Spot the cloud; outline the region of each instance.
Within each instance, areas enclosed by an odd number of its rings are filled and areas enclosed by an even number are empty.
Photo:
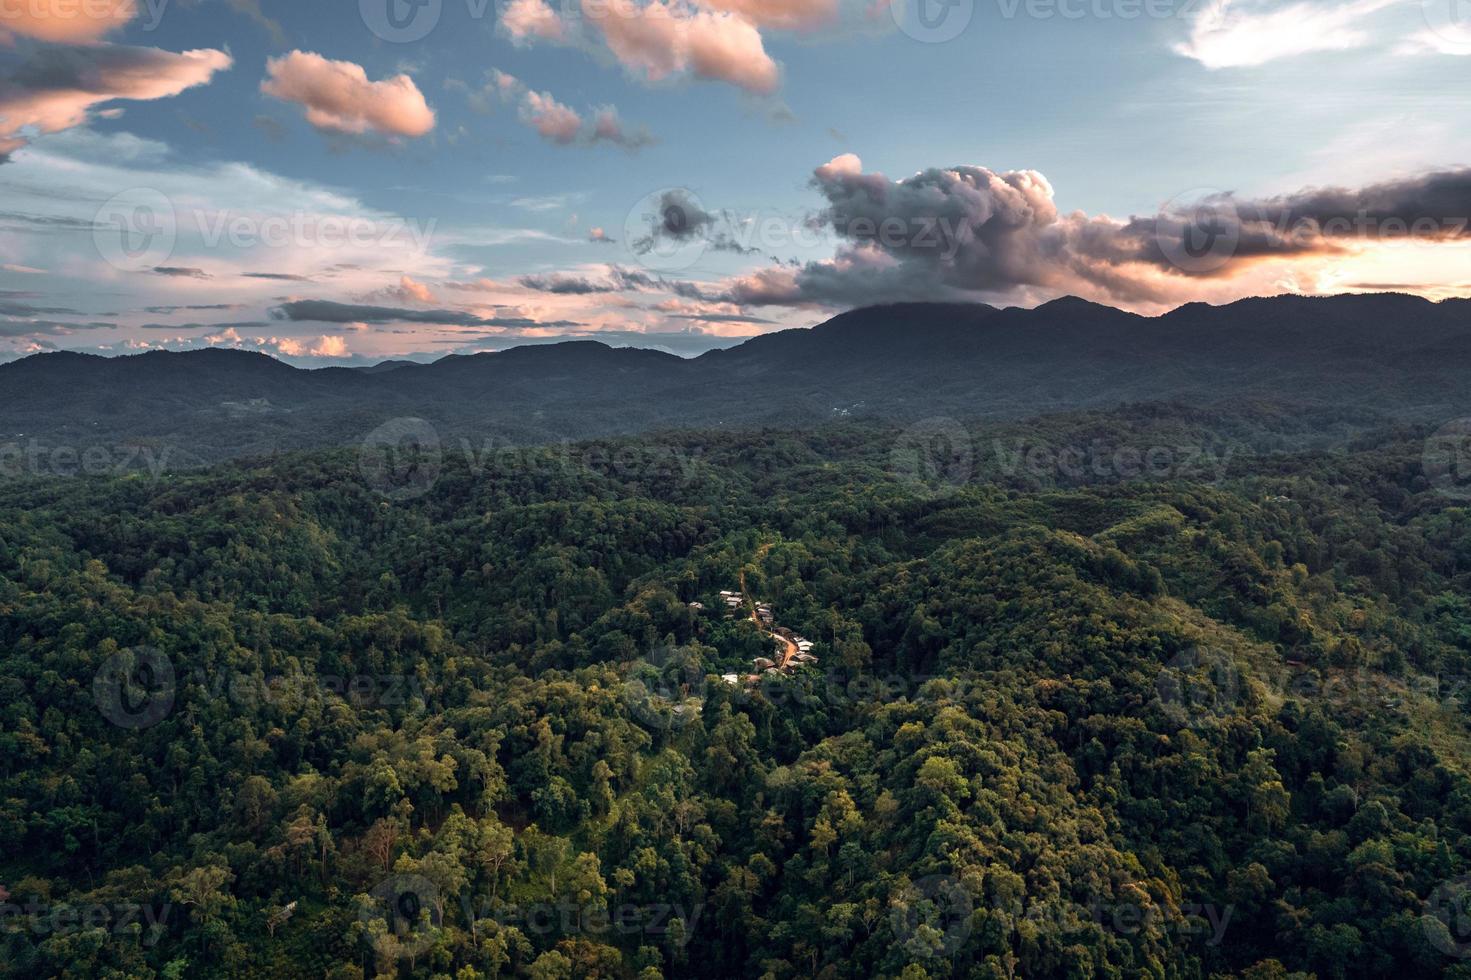
[[[616,239],[611,238],[602,227],[594,227],[589,230],[588,239],[591,242],[601,244],[612,244],[616,243]]]
[[[241,305],[230,303],[219,303],[215,304],[189,304],[145,307],[144,312],[167,315],[182,311],[218,311],[239,309]],[[158,326],[146,324],[142,326]],[[174,329],[171,327],[163,327],[167,329]]]
[[[20,317],[47,315],[81,316],[80,312],[71,308],[59,307],[38,307],[18,300],[36,298],[35,294],[15,291],[6,291],[0,294],[0,315]]]
[[[701,6],[736,14],[760,27],[796,31],[810,31],[833,24],[838,20],[838,3],[834,0],[699,0]]]
[[[93,106],[116,99],[148,101],[174,96],[189,88],[209,82],[215,73],[229,68],[233,61],[227,53],[212,49],[191,50],[177,54],[152,48],[103,44],[87,46],[38,45],[18,63],[0,72],[0,158],[26,145],[25,129],[54,133],[84,124]]]
[[[0,40],[9,35],[19,35],[49,42],[80,44],[94,42],[110,32],[120,28],[138,13],[137,0],[24,0],[6,4],[0,11]]]
[[[780,70],[765,50],[760,31],[749,21],[729,12],[690,9],[678,3],[655,0],[633,10],[611,7],[599,0],[582,0],[583,17],[598,27],[610,51],[624,68],[647,81],[656,82],[686,74],[702,79],[726,82],[756,95],[774,94],[780,83]]]
[[[589,138],[592,143],[607,142],[632,151],[648,146],[655,142],[653,138],[643,127],[630,131],[625,129],[621,121],[616,107],[610,105],[595,109],[592,129]]]
[[[728,216],[707,211],[694,195],[684,188],[673,188],[662,192],[652,206],[651,212],[641,215],[649,230],[630,242],[630,246],[637,255],[646,255],[665,244],[677,247],[697,242],[709,250],[749,255],[760,250],[742,243],[738,227],[732,223]]]
[[[380,324],[396,322],[490,328],[565,327],[582,325],[572,321],[539,322],[528,317],[485,317],[466,311],[441,309],[423,310],[340,303],[326,300],[301,300],[288,302],[272,310],[272,316],[280,320],[338,323],[360,322],[370,324]]]
[[[1455,56],[1471,56],[1471,33],[1462,28],[1452,33],[1428,29],[1417,32],[1404,39],[1396,49],[1396,53],[1404,55],[1422,55],[1431,54]]]
[[[257,324],[240,324],[226,327],[215,333],[198,338],[190,346],[201,345],[212,347],[255,350],[286,358],[303,358],[344,359],[350,356],[346,339],[337,335],[323,335],[313,338],[266,337],[262,336],[247,337],[240,334],[238,327],[249,329],[261,326]],[[180,329],[196,329],[204,325],[190,324]]]
[[[1357,188],[1310,188],[1293,194],[1251,200],[1222,193],[1124,221],[1057,210],[1051,184],[1037,171],[994,172],[979,166],[934,167],[898,181],[863,171],[857,158],[847,154],[815,170],[812,184],[828,201],[818,219],[843,242],[832,260],[766,268],[728,282],[722,298],[741,305],[848,306],[907,299],[974,299],[984,295],[1037,296],[1072,293],[1126,305],[1166,305],[1199,298],[1208,287],[1228,296],[1269,289],[1293,263],[1334,258],[1409,239],[1426,245],[1471,239],[1471,168],[1441,171]],[[1259,269],[1272,278],[1243,285],[1235,277]]]
[[[723,295],[708,290],[694,282],[675,280],[610,264],[604,268],[601,278],[579,274],[558,272],[522,276],[516,280],[517,284],[532,291],[565,296],[578,296],[632,292],[665,292],[689,300],[723,302],[727,301]]]
[[[510,0],[497,28],[519,46],[539,41],[594,50],[598,36],[614,59],[635,76],[651,84],[685,76],[728,83],[757,95],[772,95],[780,85],[780,69],[764,48],[762,28],[810,32],[838,21],[838,0],[649,0],[643,3],[602,0],[565,0],[581,5],[563,17],[545,0]]]
[[[516,77],[498,69],[489,69],[485,73],[483,82],[479,88],[473,88],[467,83],[458,79],[447,79],[445,83],[446,89],[463,93],[470,107],[475,111],[481,113],[491,112],[496,103],[509,103],[526,88]]]
[[[52,321],[0,319],[0,337],[11,338],[19,338],[41,335],[66,336],[78,331],[113,328],[114,324],[102,322],[78,323],[63,323]]]
[[[527,91],[523,97],[520,114],[523,121],[550,142],[565,145],[576,141],[583,123],[580,115],[545,92]]]
[[[227,0],[231,9],[240,14],[245,16],[270,35],[272,42],[277,48],[283,48],[287,46],[286,34],[280,23],[264,14],[260,6],[259,0]]]
[[[209,274],[198,268],[186,267],[156,266],[151,271],[156,274],[169,277],[177,277],[201,279],[210,279]]]
[[[567,25],[545,0],[510,0],[501,11],[499,26],[514,42],[523,43],[532,38],[555,42],[567,41],[569,33]]]
[[[633,152],[656,142],[645,128],[626,129],[615,106],[605,105],[593,110],[591,124],[586,124],[582,114],[559,101],[548,92],[531,90],[515,77],[492,68],[482,91],[469,93],[472,107],[493,97],[503,102],[518,101],[520,120],[548,141],[560,145],[609,143]]]
[[[1374,37],[1362,22],[1374,13],[1396,4],[1401,0],[1360,0],[1334,5],[1302,1],[1271,9],[1248,0],[1212,0],[1195,15],[1188,39],[1173,46],[1177,54],[1196,60],[1209,69],[1256,66],[1278,59],[1314,52],[1349,50],[1367,45]]]
[[[399,284],[369,293],[363,298],[369,300],[383,299],[401,303],[418,303],[429,304],[439,302],[429,287],[405,274],[400,276]]]
[[[634,250],[641,254],[646,253],[661,241],[670,241],[681,244],[707,234],[716,222],[716,217],[710,213],[687,191],[681,188],[675,188],[662,192],[654,208],[654,214],[646,216],[649,224],[649,232],[633,243]]]
[[[239,274],[244,278],[279,281],[302,282],[308,282],[312,281],[311,277],[292,273],[268,272],[243,272]]]
[[[521,286],[535,291],[563,295],[586,295],[662,288],[665,284],[663,280],[645,273],[610,265],[605,271],[605,278],[598,280],[574,274],[558,273],[522,276],[517,281]]]
[[[320,131],[358,135],[371,131],[390,136],[420,137],[434,129],[435,115],[410,76],[402,74],[380,81],[370,81],[362,67],[352,62],[329,60],[316,53],[296,50],[283,56],[270,59],[267,64],[267,77],[261,84],[261,92],[279,99],[303,105],[308,122]]]

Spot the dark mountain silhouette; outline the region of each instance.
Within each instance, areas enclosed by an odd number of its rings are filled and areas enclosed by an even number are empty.
[[[1433,302],[1397,293],[1319,298],[1281,297],[1246,300],[1218,307],[1194,303],[1153,319],[1068,297],[1031,309],[949,304],[901,304],[853,310],[809,329],[785,330],[686,361],[666,353],[579,341],[442,359],[429,365],[394,360],[368,369],[297,369],[256,352],[213,350],[107,358],[71,353],[42,354],[0,366],[0,444],[72,445],[148,443],[170,445],[185,459],[212,460],[235,455],[354,442],[387,419],[428,418],[445,437],[518,442],[594,437],[664,428],[804,426],[852,416],[903,422],[934,416],[1010,418],[1144,402],[1227,409],[1251,405],[1368,421],[1438,422],[1471,412],[1471,300]]]

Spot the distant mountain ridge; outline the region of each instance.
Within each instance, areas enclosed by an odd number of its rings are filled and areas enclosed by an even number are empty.
[[[854,415],[903,422],[934,416],[1015,417],[1141,402],[1171,402],[1200,408],[1253,403],[1427,423],[1471,413],[1471,300],[1432,301],[1401,294],[1247,299],[1217,308],[1196,302],[1153,319],[1069,297],[1031,309],[914,302],[852,310],[810,328],[780,331],[688,360],[658,351],[577,341],[442,359],[431,364],[394,361],[367,368],[298,369],[260,353],[217,349],[107,357],[70,353],[41,354],[0,366],[0,444],[28,439],[55,445],[158,443],[203,461],[280,450],[352,443],[389,418],[425,417],[445,434],[518,443],[624,434],[663,428],[802,426]]]

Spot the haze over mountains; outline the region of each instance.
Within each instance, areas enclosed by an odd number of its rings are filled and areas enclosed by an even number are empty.
[[[1153,319],[1071,298],[1030,309],[944,304],[907,304],[855,309],[810,329],[782,331],[687,360],[662,352],[578,342],[516,348],[493,354],[447,357],[431,364],[388,362],[370,369],[298,369],[258,353],[218,349],[109,358],[71,353],[42,354],[0,366],[0,441],[65,445],[141,443],[170,446],[192,461],[355,442],[387,419],[426,418],[447,438],[527,442],[595,437],[667,428],[801,426],[854,417],[903,422],[934,416],[1009,418],[1146,401],[1228,408],[1263,406],[1376,421],[1440,422],[1471,410],[1471,300],[1429,301],[1396,293],[1322,298],[1284,297],[1244,300],[1220,308],[1194,303]]]

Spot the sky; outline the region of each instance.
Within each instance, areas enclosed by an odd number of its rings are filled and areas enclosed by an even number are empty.
[[[1397,290],[1438,298],[1471,295],[1471,2],[1463,0],[255,0],[0,0],[0,361],[58,349],[111,354],[221,346],[263,351],[303,367],[428,359],[573,338],[693,354],[877,302],[955,299],[1026,307],[1068,294],[1153,315],[1190,301],[1227,302],[1247,295]]]

